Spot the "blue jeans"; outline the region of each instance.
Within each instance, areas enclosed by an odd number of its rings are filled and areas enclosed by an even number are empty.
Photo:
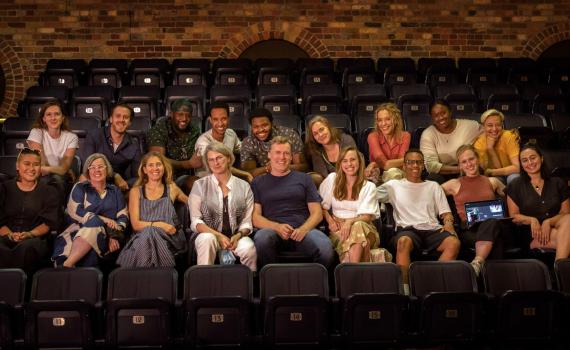
[[[302,241],[298,242],[293,240],[283,240],[276,231],[269,229],[261,229],[254,234],[254,241],[257,252],[258,260],[258,271],[266,264],[277,263],[278,252],[282,250],[297,251],[312,258],[314,262],[319,263],[326,267],[327,269],[332,268],[334,261],[334,251],[330,239],[323,233],[317,229],[313,229],[308,232]]]

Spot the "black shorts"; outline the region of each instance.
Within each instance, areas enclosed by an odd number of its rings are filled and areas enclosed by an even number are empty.
[[[433,230],[418,230],[410,226],[398,229],[393,239],[393,245],[397,251],[397,243],[399,239],[404,236],[410,237],[412,241],[413,245],[413,250],[420,249],[424,249],[430,252],[435,251],[447,237],[454,236],[453,234],[447,231],[441,229]]]

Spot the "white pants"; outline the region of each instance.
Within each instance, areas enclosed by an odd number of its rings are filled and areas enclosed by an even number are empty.
[[[215,235],[211,233],[203,232],[204,233],[199,233],[195,241],[195,247],[197,254],[197,265],[211,265],[214,263],[217,253],[221,248]],[[255,246],[253,240],[247,236],[239,239],[236,249],[232,252],[238,257],[239,257],[242,264],[248,267],[253,271],[257,271],[257,256]]]

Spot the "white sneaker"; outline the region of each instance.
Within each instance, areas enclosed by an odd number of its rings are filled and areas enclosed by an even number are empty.
[[[477,277],[479,277],[482,267],[482,262],[479,260],[474,259],[471,263],[470,263],[473,268],[475,273]]]

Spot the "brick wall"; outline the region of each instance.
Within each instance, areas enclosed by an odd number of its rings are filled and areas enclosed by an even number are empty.
[[[429,56],[470,57],[537,57],[553,43],[570,39],[570,2],[550,0],[451,0],[447,1],[425,0],[405,0],[386,2],[371,0],[268,0],[264,1],[204,0],[185,1],[179,0],[3,0],[0,4],[0,64],[7,76],[6,98],[0,109],[0,117],[14,114],[17,101],[23,97],[26,88],[33,84],[49,58],[116,58],[237,57],[250,45],[269,38],[283,39],[295,43],[314,57],[376,57],[390,56],[425,57]]]

